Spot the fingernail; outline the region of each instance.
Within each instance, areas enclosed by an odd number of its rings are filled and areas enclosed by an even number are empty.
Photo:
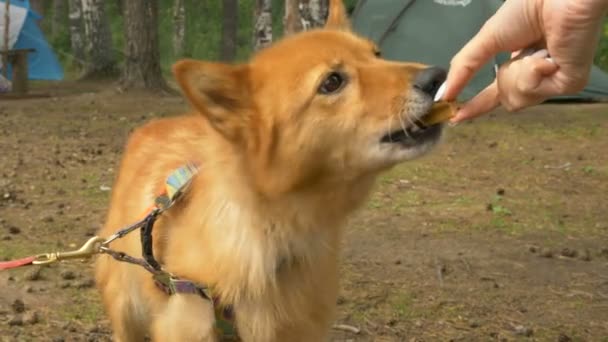
[[[439,102],[443,97],[444,96],[447,85],[447,82],[444,82],[437,91],[434,98],[434,102]]]

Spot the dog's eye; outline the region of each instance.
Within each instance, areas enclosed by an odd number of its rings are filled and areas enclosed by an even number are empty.
[[[331,94],[336,92],[341,89],[346,82],[343,76],[339,73],[333,72],[324,80],[319,89],[318,92],[322,94]]]
[[[382,54],[380,50],[375,50],[374,53],[375,56],[379,58],[380,56],[381,58]]]

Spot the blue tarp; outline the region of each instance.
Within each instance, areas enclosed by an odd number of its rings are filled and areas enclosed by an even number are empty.
[[[35,49],[35,52],[28,54],[28,68],[30,80],[62,80],[64,77],[63,69],[51,47],[46,40],[37,23],[42,17],[38,14],[31,10],[29,0],[11,0],[9,4],[24,8],[28,10],[27,17],[13,49]],[[9,65],[8,69],[10,78],[11,72],[11,68]],[[4,0],[0,0],[1,6],[4,6]]]

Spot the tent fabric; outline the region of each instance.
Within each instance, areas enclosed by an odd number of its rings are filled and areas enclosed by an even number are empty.
[[[28,54],[28,71],[30,80],[62,80],[64,77],[63,69],[51,47],[46,40],[37,23],[41,16],[31,10],[30,5],[28,0],[11,0],[9,12],[10,18],[9,36],[13,30],[13,22],[17,23],[20,19],[19,14],[25,12],[26,14],[20,29],[15,31],[12,36],[16,35],[16,39],[10,48],[14,49],[34,49],[36,51]],[[4,17],[5,0],[0,0],[0,6],[2,9],[2,15],[0,19],[3,27]],[[12,73],[10,64],[7,68],[9,72],[9,78]],[[2,27],[0,35],[4,36],[4,32]],[[3,44],[3,38],[0,38],[0,42]],[[1,50],[5,45],[0,45]],[[12,39],[8,39],[10,44]]]
[[[391,60],[416,62],[448,68],[452,57],[480,30],[483,25],[503,4],[505,0],[359,0],[351,18],[352,24],[355,31],[377,43],[381,49],[383,57]],[[495,80],[495,71],[498,65],[509,59],[509,54],[502,53],[483,67],[459,96],[461,100],[470,99]],[[588,85],[581,93],[570,96],[557,97],[553,99],[584,100],[600,101],[608,99],[608,75],[594,66]]]
[[[25,22],[28,13],[27,9],[13,5],[9,5],[9,10],[10,19],[9,26],[9,38],[8,45],[9,49],[13,48],[13,47],[16,42]],[[0,6],[0,49],[4,49],[6,42],[4,41],[5,37],[5,31],[6,27],[5,18],[6,6]]]

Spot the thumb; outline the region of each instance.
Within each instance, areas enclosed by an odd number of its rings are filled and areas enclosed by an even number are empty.
[[[520,104],[513,106],[513,109],[518,109],[539,103],[548,97],[558,94],[553,84],[551,77],[559,70],[559,66],[551,60],[544,58],[527,57],[523,59],[523,66],[517,78],[515,89],[500,89],[507,93],[513,93],[514,97],[519,99]]]

